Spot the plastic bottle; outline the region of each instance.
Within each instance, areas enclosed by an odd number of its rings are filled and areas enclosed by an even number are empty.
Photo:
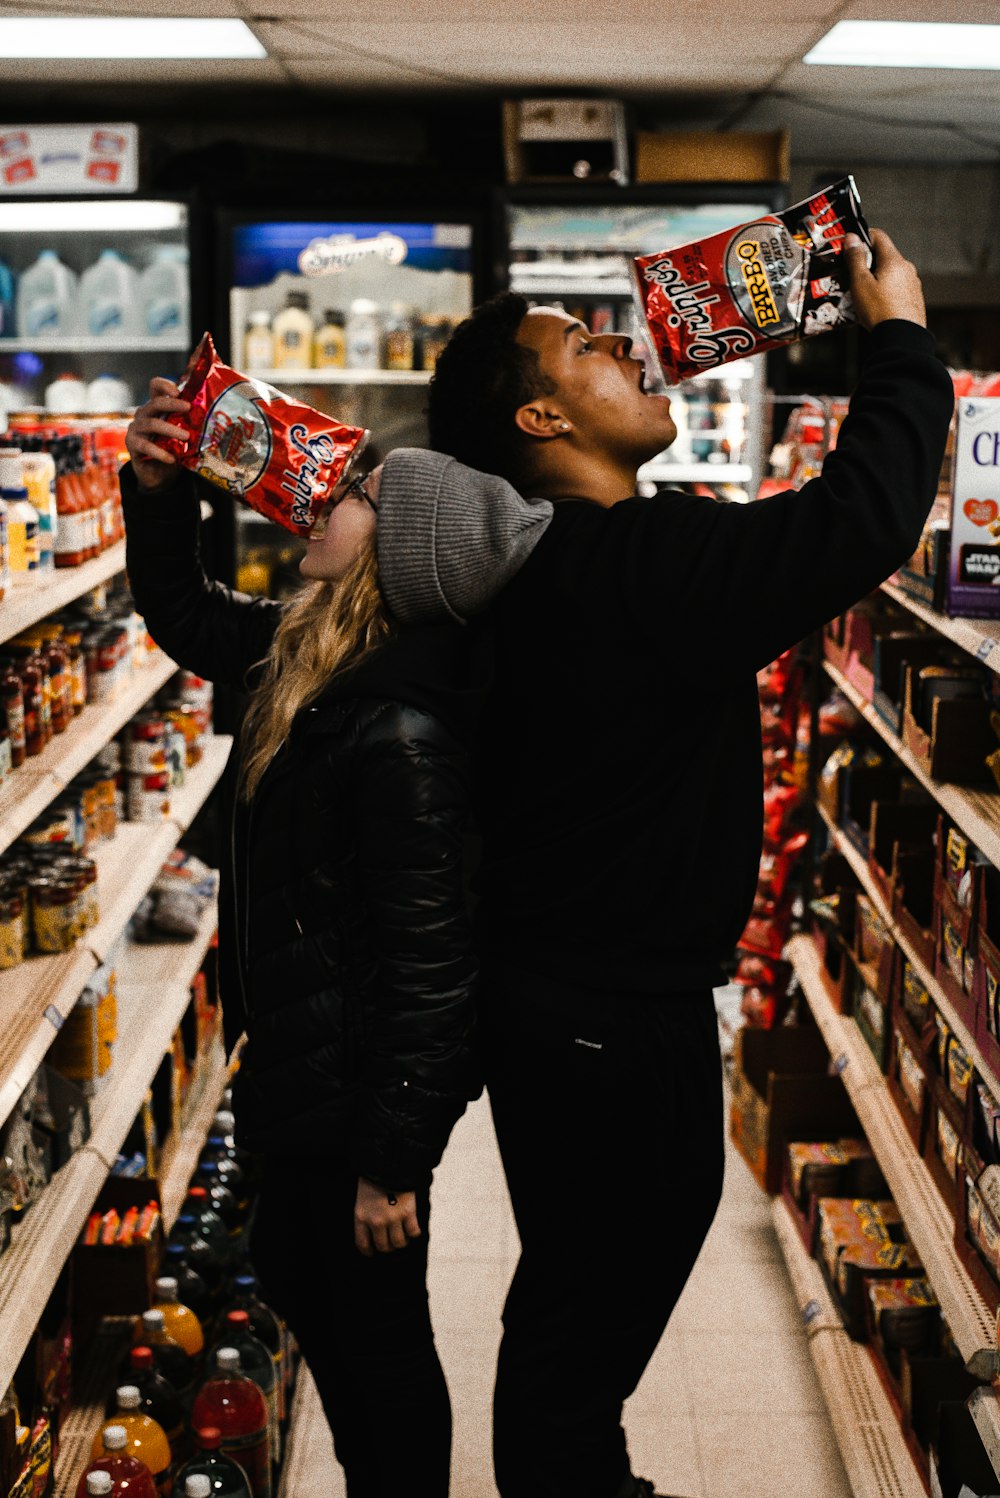
[[[182,1216],[192,1215],[196,1220],[198,1234],[207,1241],[224,1269],[231,1257],[232,1243],[227,1229],[218,1213],[213,1209],[206,1188],[199,1184],[190,1187],[184,1202]]]
[[[186,1480],[184,1490],[185,1498],[211,1498],[212,1488],[211,1478],[202,1474],[190,1474]]]
[[[99,1473],[107,1474],[111,1480],[111,1487],[104,1490],[118,1498],[157,1498],[157,1487],[146,1464],[128,1452],[129,1437],[122,1424],[104,1425],[101,1454],[89,1464],[80,1481],[76,1491],[76,1498],[87,1498],[90,1491],[87,1486],[90,1477]]]
[[[275,343],[271,328],[271,321],[269,312],[259,310],[252,313],[246,327],[243,368],[249,372],[274,368]]]
[[[248,1310],[241,1308],[235,1308],[228,1311],[223,1319],[219,1341],[209,1359],[209,1364],[215,1364],[221,1348],[234,1348],[239,1352],[241,1370],[258,1385],[267,1402],[268,1418],[268,1441],[271,1461],[276,1466],[280,1460],[281,1443],[278,1375],[271,1352],[264,1342],[251,1332]]]
[[[27,490],[29,502],[34,506],[39,518],[39,535],[40,567],[42,571],[54,571],[54,548],[58,525],[55,464],[50,452],[30,452],[24,454],[22,460],[25,486]]]
[[[324,312],[323,323],[314,336],[313,364],[317,369],[346,367],[346,349],[345,318],[342,312],[330,309]]]
[[[171,1498],[192,1498],[186,1485],[190,1479],[200,1477],[210,1481],[212,1498],[252,1498],[251,1489],[243,1469],[220,1450],[222,1436],[218,1427],[204,1427],[194,1431],[198,1449],[190,1461],[178,1472]]]
[[[58,375],[45,389],[44,403],[48,412],[55,415],[84,415],[87,407],[87,385],[78,375],[67,371]]]
[[[135,1335],[135,1345],[146,1345],[152,1349],[156,1371],[164,1377],[183,1401],[193,1387],[196,1375],[196,1362],[166,1329],[163,1310],[153,1309],[144,1313],[137,1323]]]
[[[349,369],[376,369],[380,366],[382,349],[382,332],[377,303],[369,299],[359,298],[352,301],[346,327],[346,362]]]
[[[92,1471],[84,1477],[86,1494],[93,1498],[104,1498],[113,1493],[114,1483],[110,1474],[104,1471]]]
[[[116,250],[109,248],[102,251],[97,261],[84,272],[80,280],[79,299],[82,332],[89,336],[115,341],[140,333],[137,313],[139,289],[136,271]]]
[[[0,664],[0,723],[4,724],[11,744],[12,768],[20,768],[26,757],[26,738],[23,683],[20,676],[11,662],[7,660]]]
[[[189,325],[189,292],[188,253],[185,246],[177,244],[164,244],[156,247],[151,262],[142,273],[138,282],[138,294],[143,316],[144,332],[153,337],[161,337],[187,341]]]
[[[9,265],[0,257],[0,337],[7,338],[15,335],[15,277]]]
[[[203,1278],[189,1262],[187,1247],[180,1243],[169,1243],[166,1248],[164,1262],[166,1272],[177,1281],[179,1301],[190,1308],[197,1317],[204,1330],[213,1313],[212,1298]],[[2,679],[0,679],[0,692],[2,692]]]
[[[204,1348],[203,1330],[197,1317],[190,1308],[178,1302],[178,1281],[169,1275],[157,1279],[155,1286],[156,1298],[154,1308],[163,1313],[166,1332],[178,1343],[191,1358],[198,1359]]]
[[[8,561],[10,572],[15,575],[38,571],[40,563],[39,528],[39,514],[30,503],[24,480],[22,453],[19,448],[0,449],[0,497],[6,505]]]
[[[195,1178],[199,1186],[206,1190],[208,1202],[222,1220],[230,1236],[235,1236],[240,1232],[246,1214],[241,1211],[236,1198],[224,1179],[220,1162],[215,1160],[202,1160],[197,1169]]]
[[[213,1246],[202,1236],[198,1220],[192,1211],[186,1209],[177,1217],[170,1241],[184,1246],[188,1262],[200,1275],[207,1287],[210,1295],[216,1299],[221,1292],[226,1272],[226,1263]]]
[[[272,1489],[269,1453],[267,1404],[258,1386],[240,1370],[240,1353],[233,1347],[219,1348],[216,1357],[216,1367],[195,1398],[192,1413],[194,1428],[217,1427],[221,1435],[220,1449],[242,1468],[248,1480],[252,1498],[271,1498]]]
[[[77,333],[76,315],[78,279],[74,272],[61,262],[53,249],[42,250],[35,262],[23,273],[17,286],[16,317],[18,335],[25,338],[42,337],[63,337]]]
[[[142,1400],[139,1390],[134,1384],[120,1386],[117,1392],[117,1414],[107,1424],[125,1428],[127,1440],[127,1450],[148,1468],[158,1491],[168,1493],[172,1480],[172,1457],[166,1435],[159,1424],[141,1410]],[[95,1438],[92,1449],[92,1458],[100,1458],[104,1449],[104,1427]]]
[[[185,1456],[189,1443],[186,1433],[184,1411],[179,1397],[170,1383],[156,1371],[153,1350],[150,1346],[138,1345],[131,1349],[129,1360],[130,1365],[129,1380],[140,1392],[140,1411],[154,1420],[164,1431],[175,1463]],[[108,1415],[114,1415],[113,1402],[109,1400]]]
[[[259,1298],[257,1277],[252,1274],[241,1274],[234,1277],[230,1304],[226,1310],[242,1310],[248,1314],[249,1331],[268,1349],[274,1365],[278,1390],[278,1421],[284,1422],[287,1412],[288,1392],[287,1382],[288,1362],[285,1355],[286,1333],[283,1321]]]
[[[105,415],[125,412],[133,405],[130,387],[117,375],[110,372],[103,372],[89,383],[86,390],[85,406],[88,413],[96,415]]]
[[[393,302],[390,307],[390,313],[386,323],[385,334],[385,367],[389,370],[412,370],[415,366],[415,353],[416,343],[412,313],[411,309],[401,302]]]
[[[291,291],[287,294],[285,306],[274,319],[272,326],[274,338],[274,368],[279,369],[306,369],[310,364],[314,327],[313,320],[308,310],[309,303],[307,293]]]

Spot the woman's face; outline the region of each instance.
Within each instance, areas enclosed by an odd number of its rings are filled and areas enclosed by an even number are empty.
[[[340,581],[372,540],[377,524],[376,512],[356,487],[339,488],[321,512],[307,539],[307,550],[300,563],[299,569],[302,576],[309,579]],[[372,495],[371,477],[364,481],[366,491]]]

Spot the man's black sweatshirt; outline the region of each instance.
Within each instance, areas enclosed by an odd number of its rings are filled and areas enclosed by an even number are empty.
[[[757,880],[762,834],[762,775],[757,670],[876,588],[914,552],[935,494],[953,407],[952,383],[928,333],[912,322],[893,319],[869,334],[863,373],[838,440],[819,477],[794,491],[742,506],[667,491],[651,499],[629,498],[609,508],[584,500],[559,500],[550,527],[496,604],[496,683],[488,704],[480,761],[484,849],[479,912],[487,955],[576,988],[669,995],[717,984],[748,918]]]

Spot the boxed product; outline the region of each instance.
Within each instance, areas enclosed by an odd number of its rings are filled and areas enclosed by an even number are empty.
[[[934,1079],[927,1093],[927,1127],[922,1155],[952,1215],[958,1216],[960,1186],[965,1173],[965,1148],[963,1142],[964,1122],[960,1109],[939,1079]]]
[[[903,855],[912,850],[926,851],[936,829],[939,813],[937,805],[916,783],[904,776],[897,797],[879,797],[872,802],[869,841],[869,871],[887,902],[891,905],[896,886],[902,883]]]
[[[960,784],[981,785],[992,782],[986,758],[997,749],[996,735],[991,726],[987,676],[983,668],[973,664],[932,664],[919,667],[911,664],[907,668],[901,738],[926,773],[939,780]]]
[[[952,529],[947,601],[949,614],[976,617],[1000,617],[1000,398],[962,397],[957,403],[952,491]]]
[[[783,1191],[808,1251],[814,1252],[819,1217],[818,1205],[821,1200],[839,1197],[861,1198],[883,1196],[888,1189],[880,1168],[866,1140],[862,1138],[844,1138],[833,1141],[794,1141],[788,1145]]]
[[[901,1372],[901,1352],[927,1356],[937,1351],[941,1320],[940,1306],[929,1282],[924,1276],[869,1280],[867,1287],[867,1312],[872,1344],[880,1354],[894,1378],[899,1379]]]
[[[927,1084],[927,1070],[918,1047],[914,1046],[901,1023],[892,1025],[887,1072],[889,1090],[911,1137],[918,1149],[922,1146]]]
[[[872,1278],[902,1277],[922,1267],[914,1249],[907,1243],[898,1211],[891,1201],[824,1199],[817,1203],[818,1221],[817,1242],[818,1258],[849,1335],[856,1340],[864,1340],[866,1281]]]
[[[951,652],[951,646],[932,630],[917,631],[911,628],[897,628],[875,636],[873,660],[873,704],[880,717],[894,733],[900,734],[906,679],[906,666],[920,666],[937,663]]]

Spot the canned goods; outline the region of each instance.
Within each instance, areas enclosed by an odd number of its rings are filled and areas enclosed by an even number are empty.
[[[23,835],[24,842],[33,846],[40,846],[52,844],[67,844],[73,847],[75,826],[73,818],[65,808],[50,807],[43,817],[38,819]]]
[[[10,735],[5,728],[0,727],[0,785],[11,775],[13,768],[13,756],[11,739]]]
[[[124,766],[127,771],[133,774],[147,775],[168,769],[166,747],[167,725],[162,716],[154,712],[148,712],[135,717],[126,728]]]
[[[135,822],[156,822],[165,820],[169,817],[171,808],[170,787],[171,776],[167,770],[145,774],[127,774],[126,801],[128,820]]]
[[[39,953],[48,954],[70,951],[75,946],[78,902],[77,880],[70,878],[61,878],[56,874],[44,873],[35,876],[31,882],[32,925],[35,948]]]
[[[166,745],[167,763],[171,776],[173,786],[180,787],[186,782],[187,749],[185,737],[181,729],[171,722],[166,727]]]
[[[20,964],[24,957],[24,906],[19,894],[14,889],[2,888],[0,892],[0,970],[10,969]]]

